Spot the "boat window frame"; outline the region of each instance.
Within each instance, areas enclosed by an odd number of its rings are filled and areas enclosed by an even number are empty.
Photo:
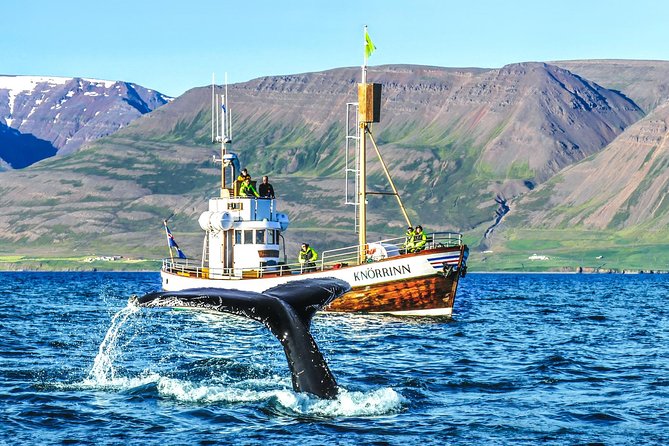
[[[243,232],[243,244],[254,244],[254,233],[253,235],[254,230],[252,229],[244,229]]]
[[[259,229],[255,231],[255,244],[265,245],[266,243],[266,239],[265,230],[263,229]]]

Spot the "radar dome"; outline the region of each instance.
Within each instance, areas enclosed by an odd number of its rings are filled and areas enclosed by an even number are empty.
[[[282,213],[278,213],[276,216],[276,220],[280,225],[281,231],[284,232],[288,228],[289,224],[289,219],[287,215]]]

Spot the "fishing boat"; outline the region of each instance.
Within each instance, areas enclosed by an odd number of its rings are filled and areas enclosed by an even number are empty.
[[[218,117],[221,112],[220,124],[212,124],[212,140],[220,142],[221,183],[220,196],[210,199],[208,209],[201,214],[198,221],[204,233],[201,259],[184,259],[170,251],[171,257],[163,260],[161,272],[163,290],[170,291],[205,287],[224,288],[260,292],[290,281],[309,278],[334,277],[349,282],[351,290],[328,305],[324,311],[378,313],[420,316],[451,316],[459,279],[465,276],[468,251],[460,233],[448,232],[427,233],[420,247],[404,236],[370,241],[367,237],[367,171],[367,140],[371,140],[392,190],[387,194],[395,196],[408,226],[412,225],[373,137],[371,124],[380,120],[381,84],[367,83],[367,63],[371,42],[365,28],[365,53],[361,82],[358,86],[358,102],[347,103],[346,144],[346,184],[352,184],[350,194],[347,186],[347,202],[356,208],[355,226],[358,234],[358,242],[347,247],[323,251],[315,262],[291,263],[287,261],[284,235],[290,223],[289,217],[278,209],[276,199],[241,196],[239,182],[240,160],[232,150],[231,119],[227,102],[227,85],[219,100],[212,87],[212,109]],[[169,246],[178,248],[165,222]]]

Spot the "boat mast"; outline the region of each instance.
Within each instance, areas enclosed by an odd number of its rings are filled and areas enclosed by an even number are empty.
[[[366,116],[363,115],[364,111],[362,106],[365,101],[363,96],[367,80],[367,27],[365,24],[363,38],[363,58],[362,73],[361,77],[362,81],[358,88],[359,116],[358,120],[361,130],[358,158],[359,165],[358,198],[359,246],[359,263],[364,263],[366,260],[366,253],[367,249],[366,242],[366,216],[367,212],[366,201],[366,143],[367,127]]]
[[[367,136],[371,134],[370,127],[372,122],[379,122],[380,114],[381,84],[367,83],[367,58],[373,52],[375,48],[364,25],[364,55],[362,69],[362,81],[358,86],[358,122],[360,133],[357,156],[358,160],[357,202],[358,208],[359,238],[359,263],[364,263],[366,259],[367,245],[367,233],[366,220],[367,212],[366,159]]]

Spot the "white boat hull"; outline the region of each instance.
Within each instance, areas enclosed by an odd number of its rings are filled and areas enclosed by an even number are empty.
[[[162,286],[165,291],[176,291],[185,289],[206,287],[263,292],[273,287],[287,282],[306,278],[333,277],[346,281],[351,285],[352,290],[329,306],[328,311],[380,313],[421,316],[451,316],[455,292],[463,261],[464,247],[456,247],[431,249],[418,253],[404,255],[366,264],[321,270],[304,274],[294,273],[267,273],[260,277],[251,278],[245,277],[227,276],[220,278],[208,278],[204,275],[165,267],[161,270]]]

